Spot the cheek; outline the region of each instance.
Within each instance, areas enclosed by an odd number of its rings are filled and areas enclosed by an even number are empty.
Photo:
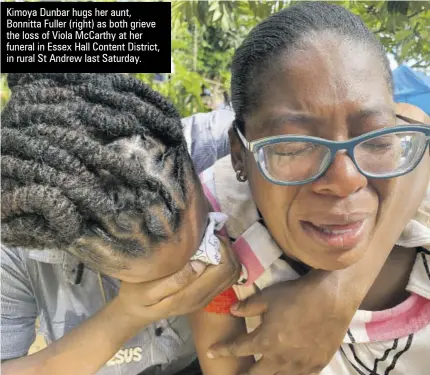
[[[248,156],[246,164],[246,173],[249,185],[254,201],[262,213],[267,210],[265,208],[272,206],[272,201],[275,197],[273,195],[273,186],[275,186],[265,179],[254,160]]]
[[[377,197],[379,202],[379,210],[384,203],[396,189],[396,179],[369,179],[368,182],[370,188],[375,191]]]
[[[296,187],[290,187],[277,185],[266,180],[258,168],[254,161],[252,164],[247,166],[247,171],[248,181],[254,201],[262,215],[263,215],[266,223],[271,227],[273,223],[284,228],[287,224],[287,220],[288,214],[300,188]]]

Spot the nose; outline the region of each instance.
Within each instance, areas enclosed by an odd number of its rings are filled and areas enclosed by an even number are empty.
[[[315,193],[325,195],[330,195],[344,198],[354,193],[367,186],[367,178],[359,172],[351,159],[347,154],[343,152],[336,155],[332,163],[324,175],[314,182],[312,188]]]

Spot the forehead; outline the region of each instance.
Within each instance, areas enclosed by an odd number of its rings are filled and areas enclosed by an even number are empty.
[[[287,107],[291,110],[311,113],[317,116],[329,116],[343,112],[347,115],[354,111],[361,111],[365,108],[380,107],[388,107],[392,105],[392,97],[382,65],[374,47],[370,48],[363,43],[336,35],[326,33],[318,36],[310,34],[297,46],[293,50],[279,56],[268,69],[263,83],[258,108],[255,112],[260,113],[265,111],[276,112],[277,107],[283,111]]]

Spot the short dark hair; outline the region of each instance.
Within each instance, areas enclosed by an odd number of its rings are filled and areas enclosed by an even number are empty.
[[[390,66],[384,50],[381,44],[358,16],[351,13],[343,7],[322,2],[304,2],[285,9],[269,17],[254,28],[236,51],[232,64],[232,76],[231,80],[232,102],[236,117],[236,125],[244,132],[244,116],[258,104],[260,78],[267,70],[268,65],[282,54],[293,49],[301,42],[306,35],[313,32],[320,33],[326,31],[331,31],[358,41],[370,46],[375,50],[385,73],[388,84],[392,90],[392,78]]]
[[[166,239],[179,228],[187,205],[190,182],[196,178],[183,133],[180,117],[175,108],[163,97],[138,80],[123,74],[25,74],[8,74],[8,82],[12,95],[2,114],[1,147],[1,193],[2,240],[6,245],[37,249],[72,249],[89,262],[100,262],[100,254],[80,245],[78,239],[87,238],[107,240],[112,248],[111,255],[123,254],[130,257],[146,254],[155,245]],[[132,233],[145,233],[145,247]]]

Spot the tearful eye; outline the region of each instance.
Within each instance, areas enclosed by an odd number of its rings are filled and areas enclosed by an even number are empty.
[[[307,155],[313,151],[316,147],[316,145],[309,143],[300,143],[298,142],[296,143],[280,144],[273,146],[271,150],[274,155],[281,156],[286,156],[291,157],[298,156]]]
[[[371,139],[362,143],[359,147],[361,147],[369,151],[384,151],[392,149],[396,146],[401,146],[401,144],[400,139],[395,136],[390,135],[388,136],[382,136]]]
[[[391,148],[394,145],[391,143],[367,143],[363,145],[363,146],[369,149],[378,150],[383,150]]]

